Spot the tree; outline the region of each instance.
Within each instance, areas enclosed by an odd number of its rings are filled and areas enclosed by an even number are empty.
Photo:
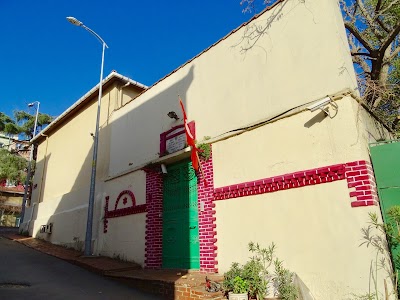
[[[24,182],[26,178],[26,174],[25,171],[27,167],[27,163],[28,163],[26,159],[16,154],[12,153],[5,149],[0,149],[0,182],[7,180],[18,183]]]
[[[380,117],[382,121],[388,125],[397,124],[400,104],[400,65],[400,0],[339,0],[341,8],[353,62],[356,70],[358,74],[359,86],[364,102]],[[241,0],[240,4],[244,6],[243,12],[253,12],[257,11],[258,0]],[[261,4],[266,5],[272,5],[284,0],[266,0]]]
[[[344,20],[345,27],[348,33],[348,38],[350,49],[354,64],[359,72],[358,76],[364,100],[369,107],[378,114],[385,123],[390,124],[397,119],[400,102],[400,92],[398,85],[400,78],[400,0],[351,0],[353,1],[340,0],[340,4]]]
[[[19,133],[23,133],[24,134],[30,139],[32,139],[36,133],[42,129],[44,125],[48,125],[52,122],[54,118],[47,114],[38,113],[37,127],[37,131],[35,134],[34,129],[36,115],[32,115],[24,111],[15,111],[14,114],[16,120],[19,125],[18,128]]]
[[[8,124],[14,124],[14,121],[7,115],[1,112],[0,113],[0,131],[5,131],[6,128]]]

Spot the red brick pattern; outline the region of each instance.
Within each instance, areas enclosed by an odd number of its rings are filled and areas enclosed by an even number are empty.
[[[215,203],[213,203],[214,196],[213,193],[214,189],[213,172],[213,166],[212,155],[207,161],[201,161],[201,166],[203,170],[205,178],[201,177],[198,184],[198,200],[199,222],[199,234],[200,256],[200,270],[206,272],[218,272],[216,265],[217,265],[216,254],[217,247],[215,244],[217,241],[216,234],[217,234],[216,230]],[[204,183],[206,179],[207,183]]]
[[[213,172],[213,168],[212,155],[208,160],[201,163],[204,175],[204,179],[199,173],[198,189],[199,233],[200,261],[200,270],[206,272],[218,272],[217,267],[216,252],[217,248],[216,243],[215,205],[213,202],[214,197]],[[146,177],[146,204],[147,208],[146,231],[146,235],[145,264],[146,268],[156,269],[161,268],[162,264],[162,201],[163,197],[162,184],[162,176],[159,172],[147,170]]]
[[[273,192],[294,188],[330,182],[340,180],[347,179],[349,188],[356,187],[356,191],[350,191],[350,197],[356,197],[357,200],[351,203],[352,207],[366,206],[371,205],[376,205],[378,200],[376,192],[376,188],[374,176],[371,164],[363,160],[343,164],[339,164],[286,174],[238,184],[217,188],[214,191],[215,200],[223,200]]]
[[[110,197],[108,196],[105,197],[104,215],[103,222],[104,227],[102,232],[107,233],[108,231],[108,218],[113,218],[120,217],[128,215],[142,213],[146,212],[146,204],[136,205],[135,197],[132,191],[128,190],[123,190],[117,198],[115,205],[114,210],[109,210],[109,201]],[[118,208],[119,201],[124,195],[123,204],[126,205],[128,197],[130,198],[131,202],[131,206],[126,207]]]
[[[225,298],[222,292],[216,292],[212,293],[205,291],[205,287],[197,288],[193,288],[189,286],[175,286],[174,295],[173,299],[176,300],[192,300],[199,299],[220,300],[227,299]]]
[[[159,172],[151,171],[146,172],[146,202],[147,208],[146,229],[145,236],[146,234],[145,251],[145,267],[151,269],[156,269],[161,268],[162,264],[162,202],[163,198],[162,183],[162,176]]]
[[[375,180],[373,169],[371,163],[364,160],[352,162],[346,164],[346,177],[348,184],[348,188],[353,189],[350,193],[350,197],[355,197],[355,201],[351,202],[351,206],[354,207],[364,206],[377,205],[379,200],[378,199]]]
[[[339,164],[331,166],[292,173],[282,175],[238,184],[219,188],[216,188],[214,192],[215,200],[222,200],[266,193],[317,184],[341,180],[345,178],[345,164]]]

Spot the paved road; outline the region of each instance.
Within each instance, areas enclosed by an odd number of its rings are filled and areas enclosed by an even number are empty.
[[[37,299],[43,300],[64,299],[70,299],[74,300],[85,299],[143,299],[147,300],[160,299],[160,297],[143,293],[130,287],[124,285],[112,280],[90,272],[86,270],[51,256],[42,253],[10,240],[0,237],[0,299],[12,300]],[[25,284],[30,285],[27,287],[21,287],[17,284]]]

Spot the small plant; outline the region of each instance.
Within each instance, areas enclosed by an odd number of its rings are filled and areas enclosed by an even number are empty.
[[[29,236],[29,231],[27,230],[20,230],[19,234],[23,236]]]
[[[249,247],[249,251],[252,255],[249,260],[242,266],[237,263],[232,263],[230,270],[225,273],[223,285],[227,292],[234,290],[235,282],[236,278],[238,277],[247,282],[249,295],[251,298],[255,298],[259,300],[263,299],[267,294],[269,281],[273,281],[277,288],[278,296],[283,300],[296,300],[298,297],[298,290],[293,281],[294,273],[291,272],[283,267],[283,263],[275,257],[275,244],[273,243],[267,248],[263,248],[257,243],[250,242],[248,246]],[[275,270],[271,270],[273,266]]]
[[[75,236],[76,237],[73,237],[74,244],[73,248],[81,252],[83,251],[84,245],[83,241],[80,240],[80,238]]]
[[[113,259],[125,262],[128,261],[126,257],[122,254],[114,254],[113,257]]]
[[[240,277],[242,273],[242,269],[238,263],[237,262],[233,262],[235,263],[232,263],[231,267],[228,272],[225,273],[224,276],[223,286],[226,291],[233,291],[234,283],[234,279],[239,276]]]
[[[247,280],[243,279],[239,276],[236,276],[233,281],[233,288],[232,292],[236,294],[240,294],[247,293],[249,288],[249,282],[248,284]]]
[[[210,158],[211,154],[211,145],[208,143],[200,143],[197,147],[199,150],[199,156],[203,158],[203,159],[207,161]],[[212,138],[209,136],[205,136],[203,140],[203,141],[207,141],[208,140]]]
[[[384,284],[386,287],[386,280],[389,279],[395,288],[391,294],[394,294],[397,300],[399,291],[398,276],[395,267],[400,265],[400,259],[399,255],[394,255],[391,257],[390,249],[397,250],[400,244],[400,232],[399,228],[400,220],[400,206],[393,206],[386,212],[388,217],[388,223],[381,223],[378,218],[377,214],[370,212],[368,226],[362,229],[363,241],[360,245],[364,245],[367,247],[371,247],[375,252],[375,258],[371,260],[370,271],[370,285],[373,290],[369,290],[367,294],[359,296],[360,295],[353,295],[356,299],[381,300],[383,295],[378,291],[379,274],[381,270],[387,278],[383,278]],[[384,300],[389,299],[389,291],[385,291]],[[393,261],[394,266],[391,265]]]
[[[277,284],[278,293],[282,299],[289,300],[296,300],[298,297],[298,292],[297,288],[294,284],[294,274],[287,269],[283,268],[283,266],[282,262],[277,259],[274,262],[275,272]]]

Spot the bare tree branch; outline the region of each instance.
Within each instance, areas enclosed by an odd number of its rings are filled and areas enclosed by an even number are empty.
[[[372,57],[370,53],[364,52],[355,52],[353,53],[352,51],[351,55],[354,56],[363,56]]]
[[[359,7],[361,12],[368,24],[375,36],[379,39],[383,39],[383,35],[377,30],[376,25],[376,24],[371,16],[365,7],[361,0],[356,0],[357,2],[358,7]]]
[[[395,48],[389,57],[385,59],[383,63],[386,64],[391,62],[400,52],[400,45],[398,46],[396,47],[398,48]]]
[[[350,12],[348,7],[345,1],[346,0],[339,0],[340,4],[340,6],[342,10],[351,21],[352,22],[354,23],[355,21],[354,13]]]
[[[387,33],[388,33],[392,30],[386,26],[388,25],[385,25],[379,17],[378,15],[374,20],[376,20],[383,30]]]
[[[356,63],[363,69],[363,73],[366,74],[370,74],[371,70],[369,66],[363,58],[359,56],[354,56],[352,60]],[[353,51],[358,52],[360,49],[360,47],[356,46],[354,39],[355,38],[349,35],[348,38],[349,44],[352,50]]]
[[[379,50],[382,54],[383,54],[390,45],[395,39],[400,32],[400,20],[396,25],[394,29],[387,37],[381,46]]]
[[[372,45],[368,42],[366,37],[364,37],[360,31],[356,28],[354,24],[349,22],[345,22],[345,26],[347,30],[348,29],[350,33],[354,35],[354,36],[368,51],[372,53],[374,50]]]
[[[376,7],[375,8],[375,14],[380,11],[382,1],[380,0],[378,0],[377,3]]]

